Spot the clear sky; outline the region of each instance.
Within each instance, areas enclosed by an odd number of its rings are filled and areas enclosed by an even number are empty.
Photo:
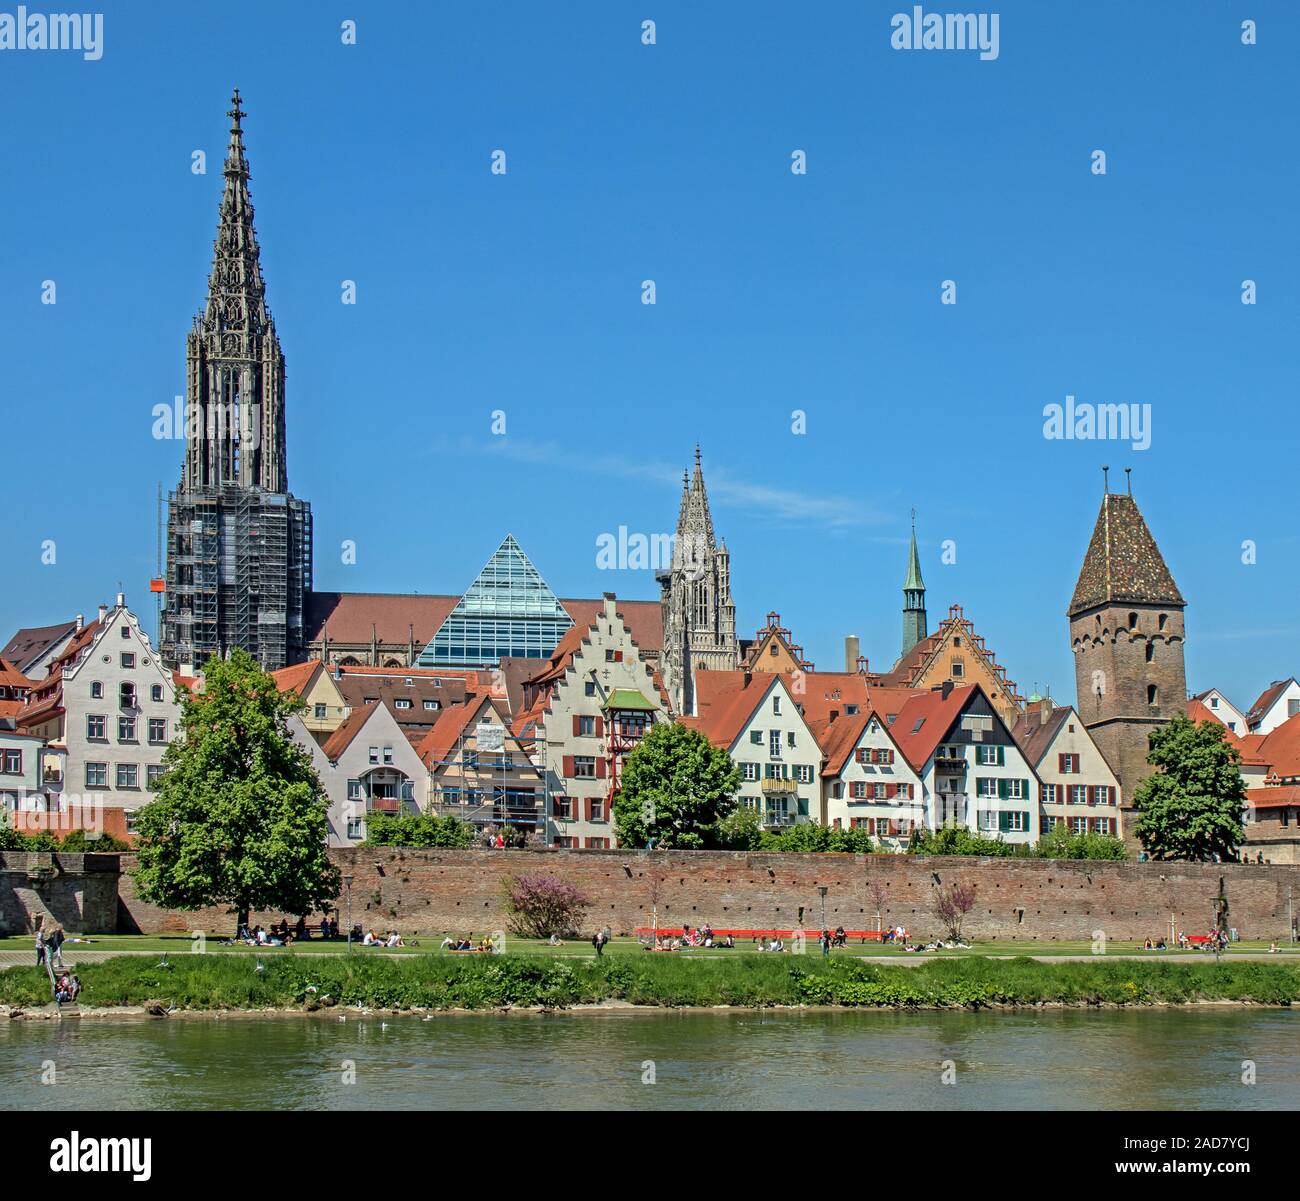
[[[960,602],[1018,684],[1074,699],[1065,611],[1101,499],[1101,465],[1133,466],[1133,490],[1188,602],[1188,686],[1219,686],[1243,706],[1271,679],[1300,671],[1297,532],[1297,51],[1300,5],[1260,0],[1248,4],[999,2],[999,56],[891,48],[893,2],[460,4],[96,3],[104,15],[104,55],[1,50],[0,341],[8,500],[0,534],[0,633],[90,613],[121,586],[152,626],[156,486],[178,484],[182,447],[152,437],[153,409],[184,390],[185,336],[205,297],[232,86],[240,86],[267,292],[287,358],[290,489],[313,504],[318,589],[462,592],[507,531],[513,532],[559,595],[657,596],[651,572],[598,570],[595,543],[601,533],[672,531],[683,469],[700,441],[716,526],[729,545],[742,636],[776,609],[820,668],[840,668],[844,634],[856,633],[876,669],[898,656],[909,512],[915,506],[932,625]],[[1044,405],[1149,404],[1151,445],[1044,438]],[[1258,20],[1258,45],[1241,45],[1242,18]],[[657,45],[641,44],[644,18],[657,21]],[[341,43],[343,20],[357,20],[356,46]],[[341,281],[356,281],[357,304],[341,304]],[[1245,279],[1257,281],[1257,305],[1240,303]],[[957,304],[941,305],[942,281],[956,281]],[[55,280],[57,304],[41,304],[43,280]],[[656,305],[642,304],[642,280],[656,281]],[[191,172],[193,150],[207,152],[207,174]]]

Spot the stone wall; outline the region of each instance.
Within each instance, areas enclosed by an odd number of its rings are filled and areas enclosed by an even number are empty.
[[[118,924],[118,890],[119,856],[111,854],[71,854],[40,852],[0,852],[0,934],[12,935],[33,932],[40,926],[50,930],[56,924],[76,933],[113,933]]]
[[[650,925],[656,889],[660,925],[711,923],[716,928],[816,928],[821,918],[820,886],[827,887],[825,918],[830,928],[875,929],[878,923],[871,887],[878,882],[885,891],[884,923],[901,924],[918,937],[941,932],[930,911],[935,875],[943,885],[961,880],[975,885],[977,900],[966,927],[974,937],[1037,941],[1091,939],[1097,929],[1121,941],[1169,934],[1171,916],[1177,928],[1196,935],[1210,929],[1220,875],[1225,879],[1232,924],[1244,938],[1286,938],[1289,888],[1300,904],[1300,867],[979,859],[943,857],[548,850],[522,851],[431,851],[384,848],[330,851],[345,875],[352,875],[351,920],[367,928],[426,934],[490,932],[507,926],[500,899],[501,879],[509,874],[544,872],[577,884],[592,900],[587,927],[608,923],[617,934]],[[139,901],[126,874],[122,875],[122,930],[229,932],[233,919],[222,909],[189,913],[165,912]],[[263,924],[295,915],[257,914]],[[339,915],[347,926],[347,895],[339,901]],[[134,857],[123,855],[124,872]]]

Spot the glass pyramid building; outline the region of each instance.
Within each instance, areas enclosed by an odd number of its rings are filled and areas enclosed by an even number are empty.
[[[418,658],[419,667],[446,667],[479,668],[496,666],[502,657],[548,658],[573,621],[511,534],[507,536]]]

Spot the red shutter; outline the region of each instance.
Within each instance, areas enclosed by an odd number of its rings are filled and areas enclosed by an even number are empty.
[[[566,754],[563,758],[563,773],[566,778],[572,779],[575,775],[574,756]]]
[[[587,822],[592,821],[592,801],[589,797],[584,800],[584,817]]]
[[[575,736],[580,734],[580,719],[579,715],[575,714],[572,717],[572,732]]]
[[[595,764],[596,778],[601,779],[605,778],[606,774],[606,765],[604,757],[598,757]]]
[[[619,650],[615,652],[615,662],[623,662],[623,652]]]
[[[888,784],[886,787],[886,798],[895,798],[897,795],[897,784]]]
[[[597,716],[595,719],[595,732],[597,736],[603,737],[604,731],[604,723],[603,716]]]

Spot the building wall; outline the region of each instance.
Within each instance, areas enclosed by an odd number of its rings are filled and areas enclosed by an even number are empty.
[[[1263,716],[1259,722],[1251,728],[1250,733],[1266,734],[1280,726],[1294,714],[1291,710],[1292,704],[1300,706],[1300,683],[1292,681]]]
[[[954,622],[947,625],[937,651],[929,662],[917,675],[911,685],[917,689],[928,690],[950,681],[957,686],[978,684],[991,701],[995,709],[1005,723],[1013,724],[1019,712],[1015,699],[1009,694],[1007,683],[990,669],[985,658],[971,643],[969,628]]]
[[[118,925],[119,856],[112,855],[0,852],[0,935],[17,935],[61,925],[70,933],[113,933]]]
[[[1286,938],[1288,888],[1300,898],[1300,867],[978,859],[892,855],[771,855],[717,852],[557,851],[427,851],[379,849],[331,851],[331,858],[353,879],[351,921],[428,937],[450,932],[479,935],[509,928],[501,906],[501,883],[507,875],[542,872],[576,884],[591,900],[583,930],[607,924],[619,935],[650,925],[654,890],[661,925],[710,923],[716,928],[813,928],[820,920],[819,886],[827,886],[826,921],[830,928],[875,929],[878,919],[868,886],[878,881],[886,889],[885,924],[903,924],[914,936],[927,937],[943,932],[932,912],[933,880],[975,884],[977,901],[965,927],[976,939],[1093,940],[1098,929],[1111,939],[1130,940],[1169,935],[1170,919],[1186,933],[1205,933],[1213,922],[1213,900],[1222,876],[1230,905],[1229,924],[1247,939]],[[124,854],[121,886],[124,928],[144,931],[232,930],[234,918],[222,908],[188,913],[161,911],[138,900],[129,873],[134,857]],[[267,912],[253,918],[264,923],[298,915]],[[345,899],[337,907],[342,921],[349,919]]]
[[[302,695],[307,707],[301,714],[302,722],[308,730],[314,733],[327,734],[333,732],[339,726],[350,711],[335,682],[327,671],[320,670]],[[317,716],[317,706],[324,706],[323,715]]]

